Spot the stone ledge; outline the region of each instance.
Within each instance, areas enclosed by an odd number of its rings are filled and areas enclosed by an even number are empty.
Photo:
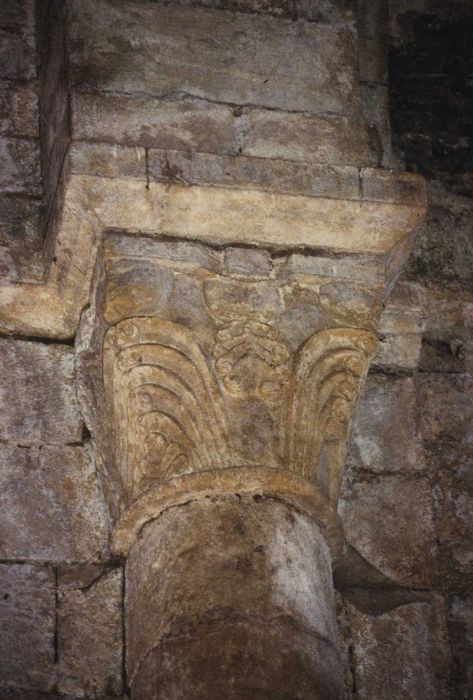
[[[193,152],[183,149],[148,148],[147,165],[145,147],[85,141],[74,141],[70,147],[68,155],[69,174],[111,178],[123,177],[148,178],[152,181],[184,186],[206,186],[300,195],[315,198],[324,198],[368,203],[395,204],[416,207],[426,207],[426,192],[424,179],[419,175],[402,171],[355,167],[350,165],[333,165],[303,161],[240,155],[222,155],[209,152]]]
[[[261,191],[245,181],[238,169],[231,182],[239,179],[240,186],[189,185],[155,182],[147,183],[144,177],[122,177],[109,178],[86,175],[69,174],[65,185],[61,209],[56,213],[58,223],[49,232],[47,247],[51,260],[47,281],[41,284],[6,285],[0,286],[0,330],[7,333],[62,338],[74,337],[81,312],[88,302],[93,271],[103,232],[109,230],[124,230],[132,234],[157,237],[165,235],[175,238],[197,239],[217,245],[243,244],[264,248],[287,250],[301,248],[354,254],[385,255],[398,245],[423,220],[425,209],[423,181],[413,176],[418,185],[418,200],[413,201],[409,192],[409,204],[398,200],[391,202],[355,201],[335,198]],[[76,150],[72,160],[72,169],[90,169],[90,158],[79,159]],[[114,154],[117,148],[111,147],[102,152]]]
[[[191,153],[179,150],[149,149],[149,174],[151,179],[158,182],[167,182],[189,186],[194,185],[202,185],[243,189],[249,188],[262,191],[304,195],[312,197],[325,197],[337,199],[360,200],[359,169],[352,166],[331,166],[268,158],[211,154],[211,153]]]

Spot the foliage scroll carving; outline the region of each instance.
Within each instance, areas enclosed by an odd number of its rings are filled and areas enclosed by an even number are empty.
[[[295,358],[286,418],[287,435],[286,444],[286,459],[288,468],[311,481],[315,481],[328,498],[336,505],[339,493],[349,434],[362,384],[365,378],[371,357],[376,347],[376,336],[366,331],[351,329],[331,329],[314,334],[301,347]]]
[[[285,344],[277,330],[268,324],[253,320],[237,320],[220,327],[217,332],[213,351],[216,369],[224,387],[229,393],[237,395],[253,395],[269,402],[278,402],[290,374],[290,355]]]
[[[111,408],[110,420],[114,430],[118,462],[127,498],[131,500],[151,486],[188,473],[238,466],[229,447],[232,421],[230,396],[256,397],[275,407],[282,418],[273,439],[283,444],[284,452],[280,466],[316,483],[322,492],[336,505],[340,486],[348,437],[358,397],[377,340],[371,332],[352,329],[334,329],[318,332],[304,342],[293,358],[277,329],[255,320],[239,320],[222,325],[216,332],[211,358],[207,358],[190,331],[180,325],[154,318],[134,318],[120,322],[109,330],[105,338],[104,357],[105,386]]]
[[[153,483],[167,480],[185,473],[225,467],[229,463],[225,421],[219,393],[204,356],[188,330],[176,324],[152,318],[137,318],[119,323],[107,333],[105,352],[105,379],[113,399],[113,424],[116,432],[122,479],[129,499]]]

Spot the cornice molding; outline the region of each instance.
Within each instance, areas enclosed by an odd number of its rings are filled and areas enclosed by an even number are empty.
[[[81,312],[88,304],[95,261],[104,232],[111,230],[127,231],[131,235],[199,240],[219,246],[243,244],[274,249],[324,250],[333,253],[362,254],[386,256],[386,266],[403,262],[394,253],[422,221],[426,209],[423,181],[415,176],[408,176],[408,185],[400,186],[399,173],[369,170],[365,175],[373,191],[370,200],[368,190],[363,200],[357,200],[264,190],[240,181],[238,187],[158,182],[147,183],[146,178],[130,177],[113,178],[73,173],[66,177],[57,211],[46,241],[44,283],[4,284],[0,286],[0,333],[67,339],[76,334]],[[260,169],[266,167],[263,159],[255,159]],[[379,184],[373,188],[373,179]]]

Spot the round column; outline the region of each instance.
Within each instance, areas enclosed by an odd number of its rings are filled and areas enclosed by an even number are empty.
[[[133,700],[319,700],[337,700],[342,697],[342,673],[335,622],[330,551],[320,527],[310,515],[302,511],[293,503],[260,494],[224,495],[202,497],[169,507],[144,526],[131,548],[126,567],[127,667]]]

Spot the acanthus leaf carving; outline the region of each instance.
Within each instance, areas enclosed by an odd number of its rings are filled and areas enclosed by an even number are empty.
[[[118,456],[125,491],[130,499],[152,484],[186,473],[224,467],[229,464],[225,419],[218,389],[202,352],[189,331],[181,326],[154,318],[134,318],[119,323],[108,331],[105,339],[104,356],[105,388],[112,400],[113,412],[112,420],[118,445]]]
[[[216,334],[213,352],[216,369],[224,387],[230,394],[258,398],[270,404],[281,402],[284,385],[287,383],[290,371],[290,355],[285,343],[277,330],[268,324],[251,319],[232,321],[220,327]]]
[[[338,499],[349,434],[359,395],[377,340],[374,334],[362,330],[340,328],[321,331],[311,336],[300,348],[295,358],[285,419],[286,433],[286,460],[287,468],[316,483],[336,508]]]
[[[316,484],[336,507],[350,429],[358,398],[376,342],[376,337],[368,331],[345,328],[323,330],[313,335],[302,345],[291,363],[291,356],[283,338],[274,327],[253,319],[231,321],[217,329],[213,351],[216,372],[221,382],[222,393],[205,356],[189,330],[177,324],[149,317],[127,319],[110,328],[104,340],[104,365],[105,385],[112,407],[111,423],[116,437],[117,458],[127,499],[131,500],[151,486],[185,474],[232,466],[235,459],[233,443],[226,424],[226,412],[232,413],[231,427],[238,432],[241,421],[232,411],[250,410],[251,401],[263,402],[281,424],[265,448],[270,451],[273,439],[275,451],[281,439],[281,462],[285,468]],[[255,440],[263,442],[263,426],[255,424]],[[231,397],[244,400],[232,408]],[[275,463],[266,451],[269,466]]]

